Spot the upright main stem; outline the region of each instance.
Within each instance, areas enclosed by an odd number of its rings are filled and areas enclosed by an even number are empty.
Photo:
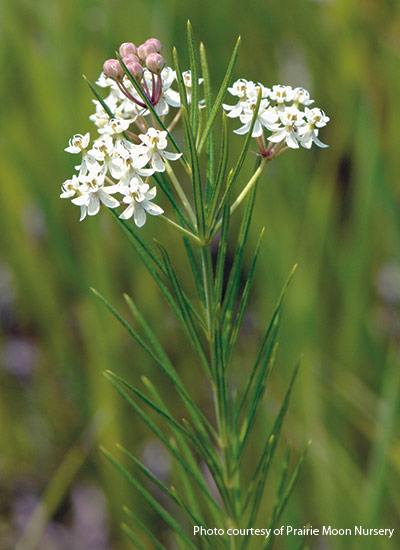
[[[227,498],[223,501],[229,517],[229,523],[236,524],[238,503],[234,479],[235,473],[235,459],[231,433],[231,416],[226,376],[226,365],[224,365],[224,353],[222,347],[222,321],[219,317],[220,313],[220,304],[215,301],[213,269],[212,265],[210,244],[203,244],[200,248],[200,255],[204,288],[206,319],[209,346],[211,369],[213,377],[212,386],[218,432],[222,454],[221,463]],[[236,546],[235,536],[231,536],[231,549],[235,550]]]

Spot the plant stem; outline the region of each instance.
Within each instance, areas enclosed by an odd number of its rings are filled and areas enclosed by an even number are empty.
[[[166,172],[171,180],[172,184],[174,185],[175,189],[193,224],[196,225],[196,218],[192,208],[189,201],[178,180],[169,162],[165,161]]]
[[[265,166],[269,159],[263,159],[257,169],[241,192],[233,203],[230,208],[230,214],[232,214],[243,201],[249,192],[257,181],[263,170]],[[216,224],[211,238],[214,237],[221,227],[222,223],[222,217]]]
[[[199,238],[194,234],[181,226],[169,218],[164,215],[161,215],[160,218],[164,220],[168,223],[175,229],[180,232],[194,241],[198,244],[202,244]]]

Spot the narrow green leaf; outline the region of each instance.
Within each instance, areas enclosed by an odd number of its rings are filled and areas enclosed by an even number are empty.
[[[244,253],[244,249],[246,244],[254,207],[257,187],[255,186],[250,193],[240,228],[233,264],[228,281],[225,294],[222,311],[224,326],[224,341],[226,341],[230,333],[235,307],[236,299],[239,287]]]
[[[255,107],[251,124],[248,132],[245,139],[242,149],[240,153],[234,169],[230,172],[225,190],[221,200],[218,207],[214,222],[214,228],[217,223],[220,216],[223,208],[229,196],[231,190],[240,172],[244,162],[247,156],[248,149],[252,138],[252,134],[259,110],[261,102],[261,91],[260,89]],[[261,162],[259,158],[256,164],[256,169]]]
[[[208,137],[206,141],[207,145],[207,158],[206,181],[206,191],[205,195],[206,199],[206,206],[209,207],[212,191],[214,187],[215,167],[215,135],[214,126],[210,130]],[[203,42],[200,45],[200,58],[203,80],[203,85],[205,101],[205,108],[207,119],[210,119],[212,108],[212,93],[210,73],[205,48]],[[198,139],[201,135],[201,130],[199,127]],[[200,115],[204,112],[201,110]]]
[[[189,434],[174,418],[158,407],[146,396],[136,388],[123,379],[119,376],[113,372],[108,370],[106,373],[107,377],[113,384],[119,392],[124,397],[127,395],[125,391],[122,390],[121,385],[125,386],[129,390],[145,403],[159,415],[162,417],[176,429],[189,438]]]
[[[285,296],[289,285],[291,281],[295,271],[297,267],[297,264],[295,264],[291,271],[287,280],[282,290],[270,322],[268,326],[266,331],[253,368],[246,386],[241,403],[239,409],[239,415],[241,414],[248,398],[249,392],[254,380],[260,361],[263,356],[266,346],[271,334],[272,329],[276,324],[276,319],[280,314]]]
[[[187,325],[178,305],[175,301],[172,295],[158,273],[154,268],[153,263],[155,263],[165,276],[168,277],[165,268],[157,256],[151,248],[132,226],[125,221],[120,219],[117,213],[110,209],[127,236],[130,242],[138,254],[172,309],[181,325],[191,341],[191,336],[190,329]],[[191,310],[200,324],[202,326],[202,321],[199,315],[190,302],[182,290],[182,298]]]
[[[195,546],[179,524],[174,519],[170,513],[166,511],[148,491],[138,482],[132,476],[109,452],[102,448],[101,450],[106,457],[124,476],[133,486],[147,503],[164,521],[187,546],[188,549],[194,550],[198,550],[198,546]]]
[[[204,238],[205,232],[205,222],[204,203],[203,199],[201,178],[199,165],[199,161],[194,138],[190,124],[188,113],[185,107],[182,105],[182,120],[184,128],[188,150],[189,161],[191,167],[194,199],[196,216],[198,229],[198,234],[200,239]]]
[[[125,448],[121,445],[117,443],[117,448],[125,454],[138,468],[142,473],[148,479],[153,483],[163,492],[174,502],[178,505],[178,500],[175,494],[160,480],[140,461]]]
[[[227,365],[229,365],[232,354],[235,348],[238,337],[248,302],[254,276],[255,268],[260,249],[261,242],[264,232],[264,227],[260,233],[252,262],[243,292],[241,298],[238,311],[236,316],[227,351]]]
[[[275,342],[277,327],[275,333],[269,343],[260,367],[253,390],[250,396],[249,405],[240,431],[239,438],[240,443],[239,452],[239,458],[240,458],[244,450],[253,425],[255,420],[258,407],[264,394],[270,377],[275,366],[277,345]]]
[[[224,280],[225,264],[227,248],[228,234],[230,218],[230,208],[228,204],[227,204],[224,210],[223,215],[222,226],[221,230],[220,237],[217,260],[215,272],[215,299],[216,303],[220,303],[222,298]]]
[[[210,204],[207,217],[207,228],[212,227],[212,224],[223,184],[227,176],[227,166],[229,154],[229,137],[227,117],[225,113],[222,114],[222,136],[220,157],[216,180],[215,181],[215,185],[212,186],[211,193]],[[227,202],[229,194],[229,189],[228,191],[226,201]]]
[[[106,104],[104,100],[95,87],[89,80],[85,75],[82,75],[85,80],[88,84],[92,92],[101,105],[104,110],[109,117],[113,119],[114,115],[107,104]]]
[[[286,489],[283,495],[279,504],[279,507],[277,515],[277,521],[279,521],[286,507],[288,501],[292,493],[302,469],[306,456],[311,445],[311,441],[309,441],[306,446],[298,461],[298,462]]]
[[[127,515],[133,523],[141,529],[148,537],[153,543],[156,549],[157,550],[168,550],[162,544],[154,535],[139,519],[125,504],[122,509]]]
[[[220,506],[216,503],[202,477],[198,475],[196,471],[192,469],[179,451],[156,425],[150,418],[123,389],[113,384],[119,392],[140,417],[147,424],[150,429],[168,449],[174,457],[182,466],[196,483],[199,488],[206,497],[209,503],[218,510]],[[112,377],[106,373],[106,378],[113,382]]]
[[[153,174],[153,175],[158,185],[167,197],[173,208],[177,221],[182,225],[186,225],[191,232],[195,232],[195,228],[178,202],[173,194],[170,186],[164,172],[157,172]]]
[[[206,124],[202,137],[200,141],[198,149],[199,155],[206,143],[208,135],[212,128],[216,117],[219,111],[221,106],[227,89],[230,83],[231,78],[235,67],[239,49],[240,45],[241,38],[239,37],[234,48],[232,56],[230,61],[223,81],[212,109],[209,117]]]
[[[249,486],[249,491],[246,500],[248,502],[253,502],[253,507],[258,506],[260,500],[265,486],[271,460],[274,454],[279,437],[284,418],[287,410],[293,386],[299,370],[300,362],[298,362],[295,368],[287,391],[279,413],[276,419],[272,430],[270,436],[267,441],[259,461],[254,473],[253,478]]]
[[[190,507],[197,516],[201,518],[200,524],[205,523],[199,504],[197,495],[186,472],[178,462],[177,466],[188,501]],[[202,477],[202,474],[195,458],[186,440],[179,431],[173,429],[173,435],[177,445],[184,458],[193,469],[197,471],[198,475]],[[163,400],[154,385],[148,378],[143,376],[142,380],[150,392],[157,405],[168,413],[169,411]]]
[[[183,318],[193,347],[197,353],[202,364],[206,372],[210,373],[210,366],[202,343],[193,321],[191,314],[186,301],[184,298],[182,289],[172,265],[168,254],[165,248],[159,243],[157,243],[161,251],[169,278]]]
[[[132,313],[142,327],[150,344],[151,348],[159,358],[158,364],[174,384],[184,403],[193,421],[196,428],[206,436],[205,427],[211,434],[217,441],[217,435],[213,427],[201,411],[190,397],[180,377],[164,350],[156,336],[146,321],[143,317],[133,301],[127,294],[123,295]]]
[[[189,19],[187,25],[187,35],[189,55],[190,62],[191,78],[192,87],[191,90],[190,117],[190,122],[194,138],[197,140],[199,125],[199,65],[198,54],[192,27]]]
[[[145,548],[140,542],[132,530],[127,524],[123,523],[122,522],[121,527],[121,528],[132,542],[135,544],[137,550],[145,550]]]

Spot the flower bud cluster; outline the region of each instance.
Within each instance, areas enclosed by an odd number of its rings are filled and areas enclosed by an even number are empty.
[[[238,118],[243,125],[234,132],[240,134],[248,133],[250,129],[259,94],[261,94],[260,105],[251,136],[259,140],[261,154],[270,155],[274,154],[273,144],[279,144],[279,152],[285,146],[291,148],[299,148],[299,146],[310,149],[313,143],[320,147],[329,147],[318,139],[319,130],[325,126],[330,120],[321,109],[316,107],[310,108],[314,101],[310,97],[309,92],[303,88],[293,88],[289,86],[275,85],[270,89],[259,83],[255,83],[244,79],[238,79],[228,90],[232,96],[236,97],[239,101],[234,105],[223,104],[223,108],[227,111],[227,116],[231,118]],[[268,149],[263,148],[264,129],[270,130],[271,134],[268,138],[270,145]]]
[[[129,122],[122,119],[111,119],[103,134],[90,145],[90,134],[77,134],[70,139],[66,152],[81,155],[81,164],[77,167],[78,173],[62,184],[61,198],[67,198],[81,209],[81,221],[88,215],[93,216],[99,212],[101,205],[111,208],[116,208],[123,205],[127,208],[119,215],[123,219],[133,218],[136,225],[140,227],[146,222],[146,213],[156,216],[163,213],[162,208],[152,202],[156,195],[156,187],[150,188],[149,179],[156,172],[164,172],[165,162],[177,159],[182,155],[166,151],[167,143],[167,132],[149,128],[146,133],[139,135],[140,144],[135,144],[125,138],[124,133],[129,126]],[[120,198],[115,197],[119,194]]]

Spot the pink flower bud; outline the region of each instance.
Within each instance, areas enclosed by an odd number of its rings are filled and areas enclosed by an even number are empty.
[[[157,53],[161,53],[163,48],[163,46],[159,40],[155,38],[151,38],[147,40],[146,40],[145,44],[147,45],[151,45],[155,48],[155,52]]]
[[[135,62],[140,64],[141,62],[137,55],[133,54],[128,54],[122,58],[125,65],[128,65],[128,63]]]
[[[134,61],[127,63],[126,66],[128,70],[136,80],[140,80],[143,74],[143,68],[141,64],[135,61]]]
[[[165,65],[165,61],[163,57],[158,53],[152,53],[146,57],[146,65],[149,70],[153,73],[158,74],[160,74]]]
[[[137,54],[142,61],[145,62],[147,57],[152,53],[157,53],[156,51],[156,47],[153,43],[147,44],[149,43],[145,42],[137,48]]]
[[[116,81],[121,81],[124,75],[124,72],[122,67],[120,63],[117,59],[109,59],[104,62],[103,69],[104,74],[109,78]]]
[[[137,52],[137,48],[135,44],[131,42],[122,43],[119,49],[119,53],[122,58],[130,54],[135,54],[135,56]]]

